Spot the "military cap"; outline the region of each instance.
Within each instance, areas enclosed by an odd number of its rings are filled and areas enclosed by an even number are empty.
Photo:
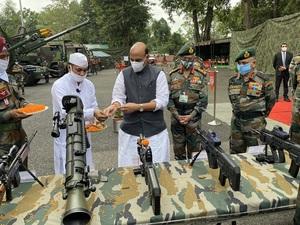
[[[256,55],[255,49],[251,47],[252,48],[247,48],[241,51],[238,55],[235,60],[235,62],[239,62],[238,61],[246,59],[251,57],[255,57],[255,53]]]
[[[195,55],[195,46],[191,43],[187,43],[183,46],[182,46],[180,50],[178,51],[177,56],[193,55]]]

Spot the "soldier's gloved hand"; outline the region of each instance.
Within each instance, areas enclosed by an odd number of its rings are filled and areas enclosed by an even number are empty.
[[[19,111],[18,109],[12,109],[14,110],[10,110],[9,115],[10,113],[10,118],[15,119],[24,119],[30,116],[32,116]]]
[[[104,122],[108,117],[102,110],[98,109],[97,108],[94,112],[94,115],[97,120],[101,122]]]

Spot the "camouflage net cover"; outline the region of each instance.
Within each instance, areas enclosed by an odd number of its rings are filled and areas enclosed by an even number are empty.
[[[262,24],[250,29],[243,31],[232,32],[230,51],[230,65],[233,65],[235,59],[237,55],[242,49],[250,47],[256,47],[257,66],[258,70],[265,72],[265,73],[274,75],[275,73],[272,65],[273,61],[274,54],[280,50],[280,46],[282,42],[287,42],[288,46],[288,51],[292,52],[294,55],[300,51],[300,13],[294,14],[278,18],[268,20]]]

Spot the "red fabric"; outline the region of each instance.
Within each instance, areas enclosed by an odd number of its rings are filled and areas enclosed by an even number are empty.
[[[2,52],[3,48],[6,47],[6,40],[2,37],[0,35],[0,52]]]
[[[271,112],[269,116],[270,119],[278,121],[283,123],[287,125],[289,125],[291,124],[292,112],[292,102],[286,102],[282,100],[284,99],[279,99],[278,103],[277,101]]]

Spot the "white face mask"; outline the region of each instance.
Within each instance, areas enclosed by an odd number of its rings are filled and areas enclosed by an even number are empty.
[[[287,50],[287,47],[283,47],[280,49],[284,52],[288,51]]]
[[[6,60],[0,59],[0,73],[6,72],[7,69],[9,64],[9,60]]]
[[[78,83],[83,82],[84,78],[85,79],[87,75],[86,73],[84,76],[81,76],[75,73],[71,70],[70,71],[70,72],[72,80],[76,81],[74,82],[80,82]]]
[[[143,70],[144,66],[144,61],[140,62],[130,61],[131,62],[131,66],[132,66],[134,72],[139,72]]]
[[[9,64],[9,60],[4,60],[0,59],[0,79],[5,80],[3,81],[9,82],[9,80],[8,76],[6,72],[7,69]]]

